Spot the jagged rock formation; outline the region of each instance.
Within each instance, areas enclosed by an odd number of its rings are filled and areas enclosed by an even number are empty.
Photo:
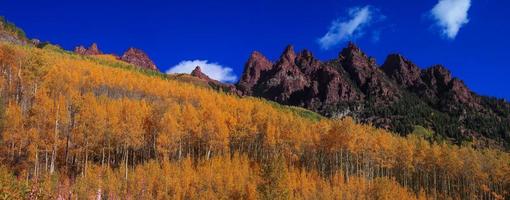
[[[122,56],[114,56],[118,59],[131,64],[135,66],[143,69],[147,69],[156,71],[160,71],[159,70],[152,60],[150,59],[146,53],[139,49],[135,48],[130,48],[124,52]],[[75,46],[74,52],[77,54],[90,56],[91,55],[103,55],[103,52],[99,49],[97,44],[93,43],[88,49],[81,45],[76,47]]]
[[[210,78],[210,77],[203,73],[200,67],[201,66],[196,66],[195,69],[189,74],[200,79],[202,79],[208,81],[216,81]]]
[[[153,62],[148,56],[146,53],[139,49],[135,48],[130,48],[124,52],[120,59],[124,61],[132,64],[139,67],[156,71],[159,71],[155,64]]]
[[[75,47],[74,52],[81,55],[99,55],[103,54],[99,49],[96,43],[94,43],[88,48],[86,48],[83,46],[82,45]]]
[[[352,43],[349,43],[348,47],[343,49],[339,56],[338,60],[342,68],[347,71],[350,77],[355,83],[361,91],[365,94],[367,98],[372,98],[383,101],[392,101],[401,96],[396,86],[391,80],[387,78],[382,70],[380,70],[375,61],[375,59],[367,56],[356,46]]]
[[[327,61],[321,61],[315,58],[310,51],[304,50],[296,54],[292,46],[288,46],[277,61],[273,63],[258,52],[254,52],[246,62],[244,72],[236,87],[242,94],[261,97],[284,104],[303,107],[331,117],[353,116],[362,122],[371,123],[379,127],[387,128],[402,134],[409,134],[416,125],[424,126],[437,132],[437,137],[452,138],[457,142],[477,140],[482,145],[495,145],[504,146],[510,144],[510,104],[501,100],[480,96],[472,92],[460,79],[452,77],[451,72],[441,65],[437,65],[426,69],[422,69],[401,55],[397,54],[390,54],[382,66],[378,66],[375,60],[364,53],[353,43],[349,43],[347,47],[342,50],[337,58]]]
[[[257,82],[260,78],[262,72],[263,73],[271,68],[272,64],[269,60],[260,53],[256,51],[251,54],[251,55],[247,62],[246,62],[244,71],[243,75],[240,80],[238,86],[240,90],[241,91],[246,95],[251,95],[251,89]]]

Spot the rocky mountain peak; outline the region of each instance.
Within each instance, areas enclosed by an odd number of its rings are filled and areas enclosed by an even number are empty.
[[[126,51],[124,53],[121,57],[121,61],[122,60],[129,63],[139,67],[141,68],[148,69],[156,71],[159,71],[155,64],[153,62],[148,56],[146,53],[139,49],[131,47]]]
[[[273,64],[263,55],[260,52],[254,51],[250,56],[244,67],[244,72],[240,80],[239,79],[238,87],[240,91],[247,95],[251,95],[252,88],[257,82],[260,78],[262,73],[271,69]]]
[[[349,43],[340,53],[338,58],[322,62],[314,57],[311,51],[303,50],[296,54],[292,46],[288,46],[274,65],[259,53],[253,53],[246,64],[243,76],[237,86],[242,90],[244,95],[251,95],[264,98],[287,105],[304,107],[330,117],[352,116],[361,122],[370,123],[378,127],[386,128],[402,134],[411,133],[414,126],[419,125],[432,129],[442,135],[450,137],[455,134],[460,135],[472,133],[483,135],[482,139],[495,138],[487,132],[490,128],[480,129],[469,125],[469,120],[483,120],[487,117],[498,122],[508,122],[508,116],[501,115],[501,106],[495,104],[492,100],[476,95],[459,79],[453,78],[451,72],[443,66],[437,65],[423,70],[415,64],[400,54],[390,54],[380,68],[376,63],[374,59],[368,56],[358,47],[353,43]],[[479,113],[485,113],[482,119],[473,119],[472,111]],[[412,119],[407,121],[402,119]]]
[[[281,56],[280,57],[279,63],[284,63],[293,64],[295,60],[296,56],[296,54],[292,45],[288,45],[285,49]]]
[[[310,62],[314,60],[315,60],[314,56],[312,52],[306,49],[305,49],[301,51],[300,51],[296,57],[296,59],[302,61],[306,61]]]
[[[93,42],[89,48],[86,48],[83,46],[82,45],[75,47],[74,52],[81,55],[99,55],[103,54],[99,49],[97,44]]]
[[[103,54],[102,53],[99,49],[96,43],[92,43],[88,50],[91,54],[97,54],[95,55],[99,54]]]
[[[346,66],[346,70],[351,72],[352,74],[356,71],[369,71],[374,70],[370,68],[376,68],[375,63],[375,59],[367,57],[365,53],[358,47],[354,44],[355,43],[350,42],[347,47],[343,48],[339,55],[339,60],[345,68]]]
[[[296,65],[299,66],[302,71],[307,74],[319,69],[321,65],[321,62],[315,58],[312,52],[306,49],[305,49],[298,53],[298,54],[295,61]]]
[[[413,86],[420,78],[421,73],[421,69],[413,63],[401,55],[399,54],[390,54],[384,63],[381,68],[386,74],[388,76],[394,80],[400,85],[406,88]]]
[[[348,49],[350,49],[357,52],[361,52],[360,48],[353,42],[351,40],[349,43],[348,41],[347,48]]]
[[[348,47],[343,48],[341,52],[339,54],[339,59],[342,60],[347,60],[351,59],[358,58],[358,57],[366,59],[366,55],[362,52],[360,48],[353,43],[351,42],[349,42],[347,46]]]
[[[338,61],[340,62],[342,68],[348,73],[351,78],[365,95],[369,97],[381,100],[382,99],[390,100],[397,98],[399,94],[397,87],[393,82],[388,79],[384,73],[377,65],[374,58],[367,56],[361,49],[351,42],[348,46],[341,51]]]
[[[207,80],[211,80],[210,77],[203,73],[200,67],[201,66],[196,66],[194,70],[191,73],[192,76],[202,79]]]
[[[248,60],[245,64],[245,69],[252,69],[258,71],[265,71],[270,69],[272,65],[272,62],[267,59],[264,55],[257,51],[253,51]]]
[[[203,73],[201,68],[200,66],[196,66],[194,70],[189,74],[194,77],[195,77],[204,82],[210,87],[213,89],[238,95],[243,95],[243,93],[237,89],[235,85],[227,83],[223,83],[217,80],[215,80],[211,78],[207,75]]]

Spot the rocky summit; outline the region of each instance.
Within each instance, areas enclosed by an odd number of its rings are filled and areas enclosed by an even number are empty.
[[[158,71],[158,69],[151,59],[150,59],[146,53],[139,49],[135,48],[130,48],[124,52],[120,59],[126,62],[130,63],[134,65],[142,68],[147,69]]]
[[[74,52],[81,55],[99,55],[103,54],[99,49],[96,43],[94,43],[88,48],[86,48],[83,46],[82,45],[75,47]]]
[[[339,54],[337,58],[326,61],[317,60],[309,50],[303,50],[296,54],[292,46],[286,47],[279,59],[272,62],[259,52],[253,52],[246,63],[243,74],[236,86],[240,93],[264,98],[283,104],[307,108],[329,117],[351,116],[362,122],[374,124],[379,127],[390,129],[403,135],[411,133],[418,127],[424,127],[434,132],[434,140],[452,140],[457,143],[472,142],[482,146],[508,146],[510,139],[510,104],[503,100],[478,95],[471,91],[460,79],[453,77],[450,71],[442,65],[435,65],[424,70],[400,54],[390,54],[381,67],[376,63],[375,59],[367,55],[353,43],[349,43]]]
[[[160,71],[159,70],[152,60],[149,57],[146,53],[139,49],[135,48],[130,48],[124,52],[122,56],[114,56],[118,59],[131,64],[135,66],[143,69],[147,69],[156,71]],[[96,55],[103,55],[103,52],[101,51],[96,43],[92,43],[90,47],[87,48],[81,45],[76,47],[75,46],[74,53],[87,56]]]
[[[213,89],[220,91],[227,92],[233,94],[241,95],[241,94],[237,89],[235,85],[227,83],[223,83],[219,81],[212,79],[208,76],[202,72],[200,66],[196,66],[194,70],[190,73],[190,75],[206,83],[207,85]]]

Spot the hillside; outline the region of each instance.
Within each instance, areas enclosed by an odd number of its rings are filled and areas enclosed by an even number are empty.
[[[403,135],[411,134],[417,127],[424,127],[433,131],[432,140],[450,140],[458,144],[471,144],[477,147],[495,147],[505,149],[510,148],[510,104],[504,100],[478,95],[470,90],[460,79],[453,77],[450,71],[443,66],[436,65],[426,69],[422,69],[398,53],[389,55],[382,66],[378,66],[373,58],[368,56],[355,44],[351,43],[340,52],[338,58],[326,61],[317,60],[310,51],[306,50],[296,53],[292,46],[288,46],[276,62],[271,62],[259,52],[254,52],[246,63],[244,73],[236,87],[245,95],[261,97],[287,105],[303,107],[333,118],[338,117],[351,116],[361,122],[388,129]]]
[[[327,119],[301,108],[284,106],[258,98],[240,96],[210,89],[209,83],[192,76],[180,75],[170,76],[126,62],[111,55],[83,55],[63,50],[53,45],[37,46],[0,42],[0,131],[0,198],[9,199],[207,199],[477,199],[506,199],[510,191],[510,154],[499,150],[487,148],[482,150],[425,139],[426,128],[404,137],[368,125],[358,124],[351,118]]]

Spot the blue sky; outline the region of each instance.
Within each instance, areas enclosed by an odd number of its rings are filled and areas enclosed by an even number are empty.
[[[163,72],[175,66],[174,71],[188,70],[190,64],[200,63],[211,68],[206,73],[218,73],[219,77],[232,81],[232,76],[240,76],[245,62],[252,50],[258,50],[272,60],[277,59],[287,44],[293,44],[297,50],[308,48],[320,59],[334,59],[349,40],[355,41],[366,53],[375,57],[381,65],[388,53],[401,53],[423,68],[436,64],[443,64],[452,71],[454,76],[463,79],[470,88],[481,94],[510,99],[510,68],[507,57],[510,52],[510,11],[510,2],[503,0],[440,0],[407,1],[401,0],[329,0],[315,1],[295,0],[291,1],[263,0],[246,1],[232,0],[145,1],[100,1],[96,0],[80,1],[43,1],[3,0],[0,6],[0,14],[24,29],[28,36],[55,43],[72,50],[76,45],[96,42],[104,52],[120,54],[130,46],[145,50]]]

